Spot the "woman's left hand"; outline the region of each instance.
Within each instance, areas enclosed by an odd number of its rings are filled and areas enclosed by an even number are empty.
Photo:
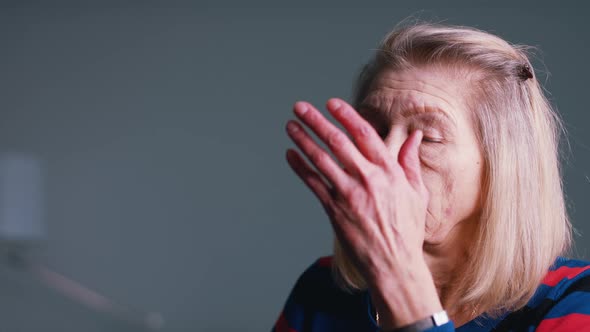
[[[310,104],[301,101],[295,104],[294,111],[298,118],[314,132],[330,149],[342,167],[310,137],[297,121],[288,121],[287,130],[291,138],[317,169],[318,173],[294,150],[287,150],[287,159],[291,167],[319,199],[329,217],[335,233],[343,247],[367,282],[374,296],[375,305],[389,327],[405,325],[439,311],[441,307],[431,275],[425,262],[422,250],[425,233],[426,210],[428,202],[428,192],[422,180],[419,153],[422,134],[419,130],[412,132],[397,150],[392,152],[370,124],[345,102],[339,99],[330,99],[327,104],[327,108],[334,118],[339,121],[350,134],[353,141]]]

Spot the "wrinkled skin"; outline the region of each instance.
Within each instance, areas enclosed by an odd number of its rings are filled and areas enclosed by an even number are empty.
[[[414,69],[403,72],[384,71],[376,77],[366,97],[357,111],[341,99],[330,99],[327,104],[328,111],[348,131],[347,135],[330,122],[311,103],[299,102],[294,105],[295,115],[325,143],[334,155],[334,159],[310,137],[298,121],[289,121],[286,131],[315,168],[314,170],[296,150],[288,150],[287,159],[292,168],[314,193],[323,205],[338,239],[369,285],[383,328],[399,327],[421,319],[445,308],[451,312],[457,326],[469,319],[453,308],[453,292],[444,287],[452,281],[445,279],[452,271],[459,270],[481,210],[482,155],[474,131],[469,112],[464,105],[461,84],[449,79],[451,75],[434,70]]]

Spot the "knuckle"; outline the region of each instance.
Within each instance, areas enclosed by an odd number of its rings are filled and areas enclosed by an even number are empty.
[[[358,131],[357,129],[359,135],[365,137],[369,136],[371,132],[372,129],[373,131],[373,128],[369,126],[365,125],[362,125],[358,127]]]
[[[360,177],[363,183],[368,186],[372,186],[379,183],[381,180],[382,175],[381,174],[377,169],[371,168],[370,169],[360,172]]]
[[[318,150],[310,154],[310,159],[314,164],[318,165],[322,164],[325,160],[326,156],[323,152]]]
[[[394,165],[396,164],[392,165],[388,172],[392,178],[397,179],[403,178],[407,175],[405,175],[405,171],[398,165]]]
[[[340,132],[336,131],[332,131],[332,132],[328,134],[327,141],[327,142],[330,146],[335,147],[341,146],[344,142],[344,135]]]
[[[351,202],[358,202],[365,194],[364,188],[361,186],[356,185],[358,186],[353,186],[351,187],[343,193],[343,197],[346,201]]]

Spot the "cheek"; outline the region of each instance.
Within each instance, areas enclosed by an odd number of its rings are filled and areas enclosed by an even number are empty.
[[[430,201],[435,202],[440,201],[440,197],[444,197],[445,188],[447,185],[449,174],[448,159],[446,158],[444,149],[428,145],[422,144],[420,148],[420,157],[423,180],[430,194]]]
[[[447,234],[456,222],[453,194],[454,188],[454,184],[452,174],[445,165],[439,164],[437,168],[431,168],[423,170],[423,179],[430,196],[427,208],[427,214],[425,228],[425,241],[431,243],[439,243],[445,239]]]
[[[442,232],[446,227],[450,228],[461,220],[463,207],[462,194],[463,179],[465,170],[457,161],[456,154],[448,153],[447,149],[421,148],[422,175],[426,187],[430,195],[430,199],[428,205],[428,226],[434,232]]]
[[[479,154],[466,151],[452,153],[450,148],[440,147],[433,146],[421,146],[420,151],[423,178],[430,195],[429,212],[437,221],[453,224],[470,216],[479,205],[481,184],[482,164]]]
[[[445,147],[441,144],[433,143],[422,143],[420,147],[420,157],[421,163],[423,168],[430,169],[436,171],[443,167],[447,160],[446,155],[446,151]]]
[[[439,222],[447,222],[448,218],[452,217],[454,209],[456,195],[455,191],[457,174],[453,173],[453,168],[447,164],[439,162],[435,167],[429,167],[423,168],[423,179],[426,187],[430,195],[430,200],[428,206],[429,214]]]
[[[434,203],[438,202],[438,204],[429,205],[433,207],[436,205],[441,205],[443,200],[447,200],[453,191],[454,183],[453,179],[457,176],[453,172],[453,165],[444,148],[433,146],[426,146],[422,145],[420,149],[420,156],[422,168],[422,175],[426,186],[430,194],[430,200]]]
[[[458,223],[471,218],[480,211],[481,180],[481,166],[476,162],[460,162],[460,160],[453,160],[453,162],[442,166],[438,174],[439,179],[435,182],[437,186],[431,194],[435,196],[432,213],[435,214],[440,222],[446,224],[444,227],[452,227]]]

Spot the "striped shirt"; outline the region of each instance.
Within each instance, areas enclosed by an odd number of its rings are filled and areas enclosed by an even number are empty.
[[[590,262],[559,257],[552,266],[534,295],[524,308],[504,315],[499,318],[493,319],[482,315],[456,329],[452,321],[439,327],[431,328],[428,332],[491,332],[514,331],[559,332],[590,332]],[[331,275],[332,256],[319,258],[298,279],[290,294],[282,311],[272,330],[274,332],[350,332],[379,331],[372,314],[370,297],[367,291],[348,293],[340,289],[335,283]]]

